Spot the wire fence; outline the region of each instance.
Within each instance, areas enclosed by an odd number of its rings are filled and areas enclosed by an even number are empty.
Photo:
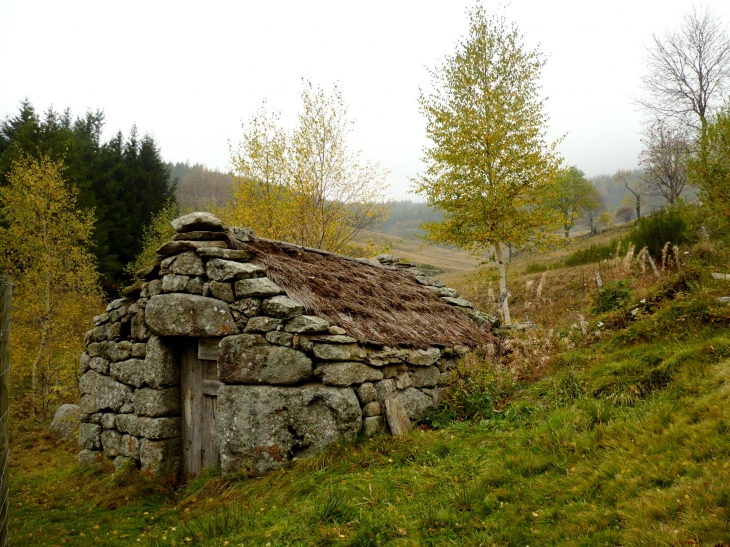
[[[11,309],[12,283],[0,276],[0,470],[0,547],[6,547],[8,543],[8,516],[9,440],[8,416],[9,412],[9,383],[8,379],[10,366],[9,355],[10,325]]]

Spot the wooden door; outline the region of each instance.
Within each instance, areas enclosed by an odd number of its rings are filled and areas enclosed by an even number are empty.
[[[217,393],[222,384],[218,379],[217,368],[218,339],[189,340],[183,349],[181,359],[181,387],[182,407],[183,479],[188,480],[198,474],[202,470],[216,467],[220,464],[219,442],[216,423]]]

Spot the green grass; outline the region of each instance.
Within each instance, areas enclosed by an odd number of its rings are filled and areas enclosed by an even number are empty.
[[[484,411],[455,412],[456,417],[474,416],[436,429],[422,427],[399,439],[383,435],[333,450],[262,478],[224,479],[211,473],[174,492],[139,477],[113,477],[74,471],[72,443],[56,443],[28,419],[15,425],[12,476],[11,526],[13,545],[86,545],[271,545],[427,546],[456,545],[727,545],[730,535],[730,309],[714,302],[723,285],[674,280],[636,295],[626,307],[593,319],[576,349],[555,357],[546,375],[532,384],[512,384],[483,398]]]

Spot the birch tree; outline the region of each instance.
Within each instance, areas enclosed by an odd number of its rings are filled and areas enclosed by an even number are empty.
[[[42,415],[47,411],[52,394],[66,391],[74,385],[78,357],[82,351],[84,330],[88,320],[101,306],[101,296],[95,258],[89,250],[94,222],[92,212],[77,209],[76,199],[78,191],[64,182],[62,163],[43,156],[39,159],[23,156],[14,162],[7,176],[8,185],[0,187],[0,213],[4,221],[0,231],[0,263],[4,274],[13,278],[15,283],[13,310],[14,335],[10,343],[17,374],[22,378],[28,372],[34,411]]]
[[[386,219],[389,212],[387,172],[377,165],[361,161],[361,152],[350,149],[347,141],[355,123],[348,117],[347,107],[337,85],[329,94],[305,80],[301,95],[302,108],[295,126],[290,132],[281,127],[278,113],[267,111],[265,106],[245,124],[243,138],[232,156],[236,185],[232,202],[218,213],[229,223],[253,228],[260,235],[336,252],[347,252],[351,241],[362,231],[373,227]]]
[[[231,150],[235,178],[233,201],[222,215],[230,224],[252,228],[258,235],[279,240],[292,240],[294,234],[293,225],[293,202],[291,188],[291,178],[292,170],[289,137],[280,125],[280,114],[275,111],[268,111],[265,102],[262,108],[253,115],[244,126],[244,134],[236,150]]]
[[[431,142],[424,149],[425,172],[415,180],[415,191],[427,197],[429,205],[443,211],[443,221],[426,223],[427,236],[432,242],[452,244],[478,255],[487,253],[497,262],[500,280],[500,297],[505,323],[511,323],[507,292],[504,250],[508,242],[519,248],[538,244],[549,236],[557,217],[546,205],[546,199],[560,164],[553,145],[546,143],[545,133],[547,120],[538,82],[545,60],[538,51],[525,49],[522,36],[514,25],[508,25],[503,17],[487,15],[483,7],[478,5],[469,12],[469,32],[457,44],[455,53],[430,72],[433,91],[419,95],[420,110],[426,119],[426,133]]]
[[[360,152],[350,150],[347,141],[354,123],[348,116],[347,106],[337,85],[328,96],[321,87],[314,87],[311,82],[305,81],[302,93],[302,110],[291,141],[292,169],[292,190],[296,200],[295,215],[297,232],[295,241],[301,244],[334,251],[342,250],[358,233],[387,219],[390,208],[385,202],[388,188],[385,179],[387,173],[376,164],[361,161]]]

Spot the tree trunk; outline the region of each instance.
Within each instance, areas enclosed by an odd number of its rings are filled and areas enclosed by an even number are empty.
[[[42,228],[46,267],[44,283],[44,314],[42,318],[41,333],[41,338],[37,354],[32,367],[32,401],[34,414],[38,414],[38,379],[40,363],[45,353],[47,344],[49,340],[51,328],[51,280],[50,251],[47,230],[45,223],[43,223]]]
[[[503,250],[501,245],[497,242],[495,245],[495,252],[498,264],[500,284],[500,300],[504,317],[504,324],[511,324],[511,320],[508,302],[508,294],[506,284],[506,269],[503,258]]]
[[[49,330],[49,317],[47,314],[43,319],[41,339],[35,359],[32,366],[32,402],[34,415],[38,415],[38,377],[40,364],[44,354],[47,342]]]

